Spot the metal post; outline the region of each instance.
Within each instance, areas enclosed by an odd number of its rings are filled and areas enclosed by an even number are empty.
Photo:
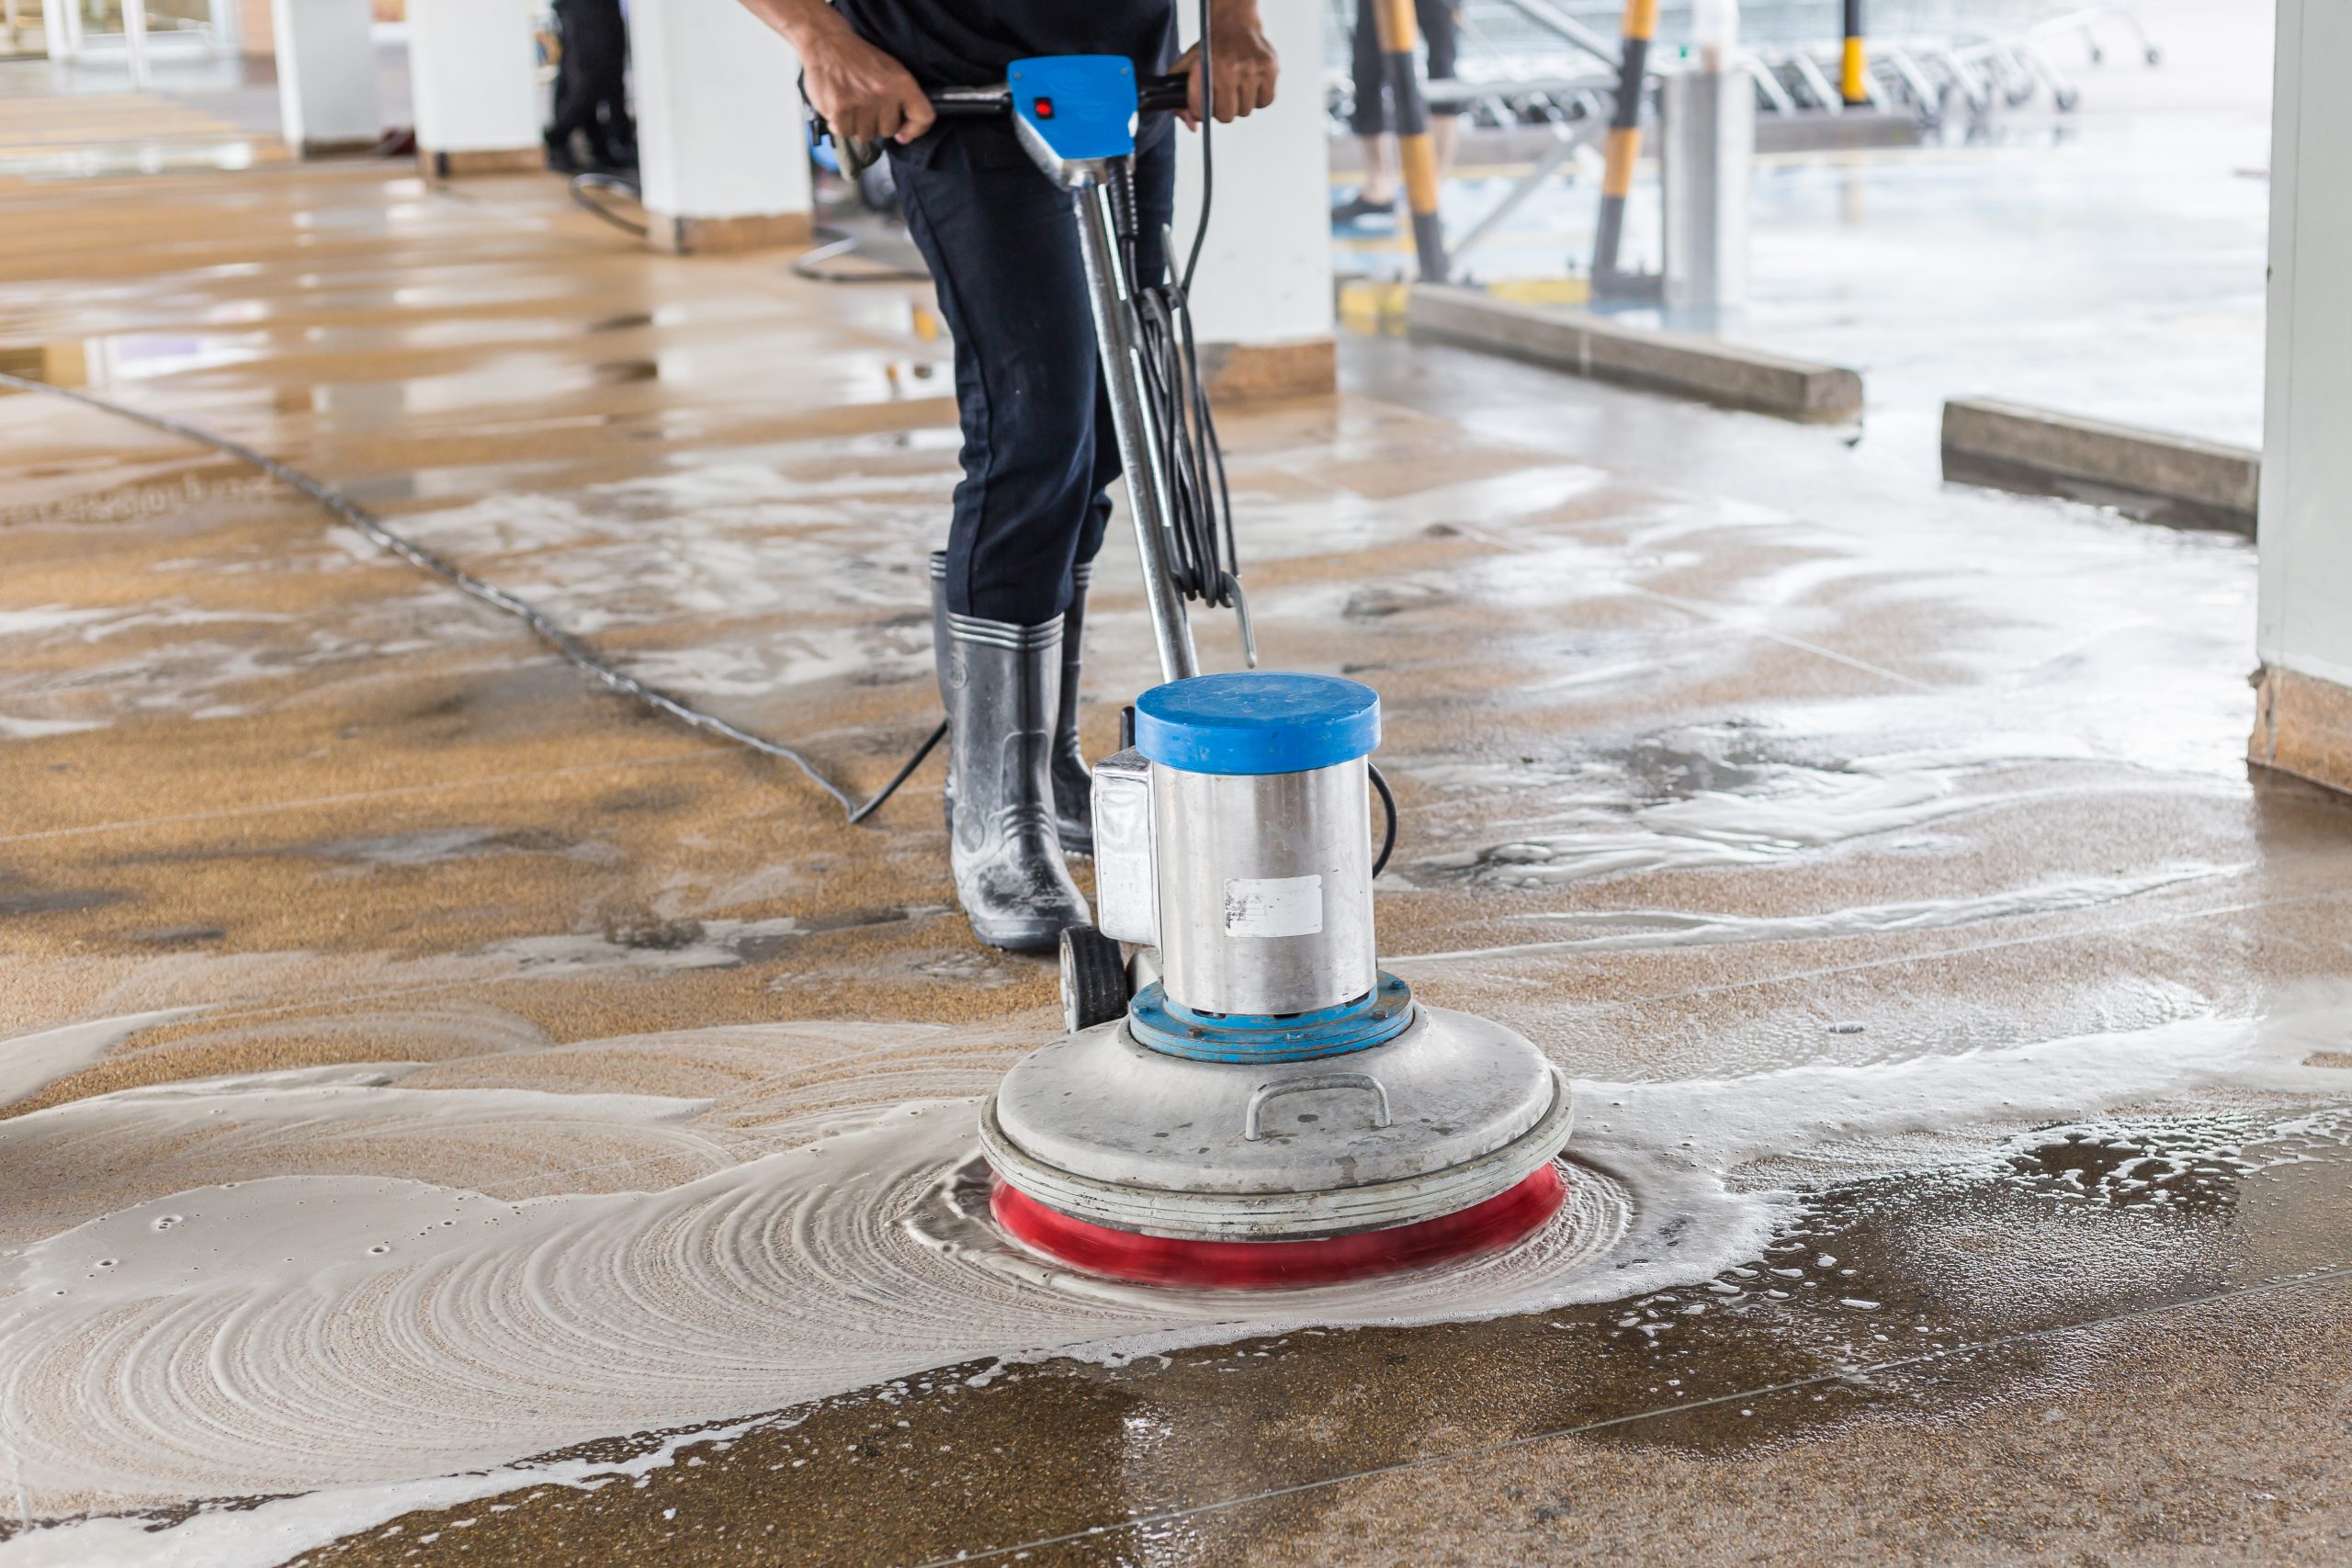
[[[123,0],[122,11],[125,38],[131,84],[136,90],[145,91],[152,84],[147,48],[147,33],[144,0]]]
[[[1412,222],[1420,278],[1429,282],[1445,282],[1449,272],[1439,213],[1439,179],[1426,103],[1420,90],[1416,62],[1419,33],[1414,0],[1379,0],[1375,12],[1392,118]]]
[[[1866,107],[1870,101],[1866,48],[1863,31],[1863,0],[1843,0],[1843,37],[1840,87],[1843,105],[1848,107]]]
[[[1591,270],[1593,292],[1597,298],[1605,295],[1617,276],[1624,209],[1640,151],[1640,112],[1646,74],[1646,54],[1656,26],[1657,0],[1626,0],[1623,24],[1623,50],[1614,110],[1606,144],[1603,191]]]
[[[1121,161],[1113,161],[1074,188],[1082,253],[1102,370],[1141,558],[1146,595],[1163,680],[1173,682],[1200,673],[1184,604],[1168,565],[1171,511],[1159,441],[1148,416],[1144,367],[1134,328],[1130,288],[1120,255],[1110,182],[1122,177]]]
[[[1747,73],[1735,69],[1677,73],[1662,79],[1661,179],[1665,232],[1664,303],[1672,309],[1713,311],[1738,307],[1745,300],[1747,241],[1747,209],[1753,142],[1756,96]]]

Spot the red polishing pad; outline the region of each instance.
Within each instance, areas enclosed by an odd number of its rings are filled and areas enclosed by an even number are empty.
[[[1566,1196],[1564,1178],[1556,1163],[1549,1163],[1513,1187],[1468,1209],[1405,1225],[1327,1238],[1256,1241],[1185,1240],[1121,1231],[1069,1217],[1039,1203],[1000,1179],[994,1184],[990,1206],[999,1224],[1023,1244],[1081,1269],[1138,1283],[1233,1289],[1311,1286],[1354,1280],[1498,1250],[1532,1234],[1554,1215]]]

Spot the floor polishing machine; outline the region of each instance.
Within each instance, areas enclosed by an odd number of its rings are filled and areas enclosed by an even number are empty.
[[[1046,175],[1071,191],[1163,680],[1134,703],[1127,746],[1092,769],[1097,924],[1064,935],[1065,1035],[1021,1061],[983,1105],[979,1129],[998,1223],[1023,1245],[1086,1271],[1149,1283],[1241,1287],[1324,1284],[1508,1247],[1545,1224],[1566,1197],[1559,1156],[1574,1118],[1568,1082],[1527,1040],[1498,1023],[1426,1004],[1376,963],[1369,757],[1380,740],[1380,700],[1368,685],[1334,676],[1261,671],[1200,675],[1184,600],[1233,604],[1247,617],[1232,571],[1204,566],[1198,521],[1215,448],[1204,395],[1170,395],[1168,288],[1133,277],[1132,161],[1138,114],[1183,106],[1183,77],[1140,82],[1127,59],[1080,55],[1015,62],[1004,85],[933,94],[942,114],[1011,114],[1021,142]],[[1174,340],[1189,362],[1189,329]]]

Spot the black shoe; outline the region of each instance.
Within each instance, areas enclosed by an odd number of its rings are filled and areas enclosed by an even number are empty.
[[[590,171],[589,165],[583,163],[575,153],[571,138],[567,137],[560,141],[550,139],[545,142],[547,167],[552,172],[569,176]]]
[[[1360,194],[1334,207],[1331,213],[1331,225],[1335,228],[1355,227],[1365,218],[1384,216],[1393,219],[1397,209],[1394,197],[1387,203],[1375,203],[1369,201]]]
[[[1051,803],[1050,756],[1058,708],[1063,622],[1056,620],[1027,627],[949,614],[941,676],[951,722],[951,859],[957,895],[978,939],[991,946],[1026,952],[1052,950],[1065,928],[1090,922],[1088,907],[1063,862]]]
[[[1072,569],[1073,593],[1062,623],[1060,685],[1057,718],[1049,766],[1058,841],[1065,852],[1092,856],[1094,844],[1091,813],[1091,773],[1080,744],[1078,719],[1082,658],[1081,643],[1087,596],[1091,581],[1091,562],[1079,562]]]

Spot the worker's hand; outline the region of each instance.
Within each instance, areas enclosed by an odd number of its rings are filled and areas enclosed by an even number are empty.
[[[1273,102],[1279,72],[1277,55],[1260,27],[1256,0],[1213,0],[1210,16],[1214,114],[1218,123],[1229,123]],[[1182,117],[1189,128],[1199,128],[1203,91],[1196,44],[1175,62],[1174,71],[1188,75],[1190,85],[1188,107]]]
[[[801,49],[805,92],[812,106],[827,121],[834,134],[872,141],[909,142],[930,129],[937,116],[924,92],[899,62],[858,37],[844,25],[816,28]]]

